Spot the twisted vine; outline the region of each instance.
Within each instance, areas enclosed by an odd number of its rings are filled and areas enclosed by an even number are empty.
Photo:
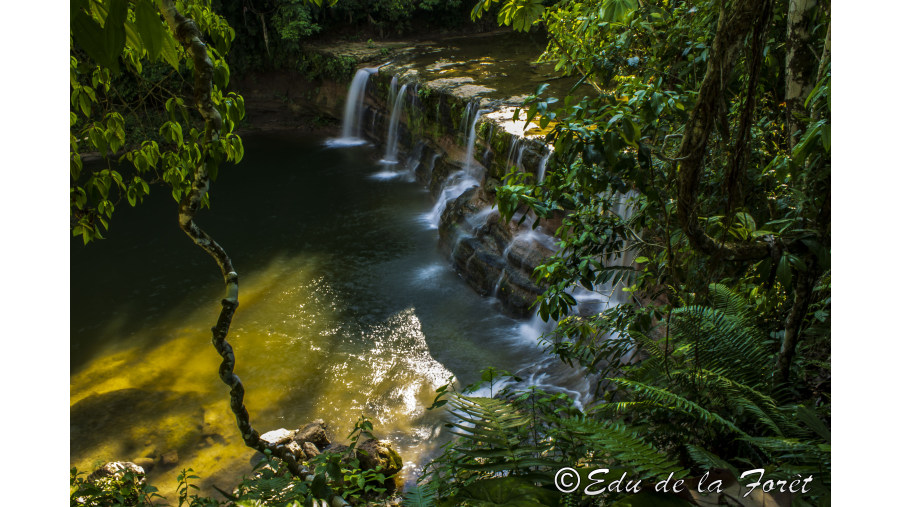
[[[160,0],[160,9],[167,24],[177,39],[187,50],[194,63],[194,100],[205,123],[205,138],[204,155],[200,163],[196,165],[190,192],[183,197],[179,204],[179,226],[195,244],[205,251],[217,262],[224,278],[226,293],[221,302],[222,308],[215,326],[212,330],[212,343],[222,359],[219,369],[219,377],[230,389],[230,407],[235,416],[242,438],[247,446],[264,453],[268,451],[285,462],[292,474],[301,474],[300,466],[293,454],[284,445],[274,446],[261,439],[259,433],[251,424],[248,412],[243,402],[245,390],[240,379],[234,372],[235,360],[233,349],[226,339],[235,312],[238,306],[238,276],[226,251],[210,236],[195,223],[194,218],[209,188],[209,172],[206,164],[213,163],[206,155],[209,143],[217,140],[224,121],[212,102],[212,79],[214,68],[196,23],[180,13],[172,0]]]

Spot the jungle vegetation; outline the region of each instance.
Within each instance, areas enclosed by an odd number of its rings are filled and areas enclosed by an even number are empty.
[[[531,390],[502,390],[492,398],[478,398],[445,385],[434,404],[450,406],[458,436],[429,467],[419,486],[407,495],[409,505],[560,505],[593,505],[596,498],[576,492],[561,494],[553,485],[555,470],[572,465],[585,474],[600,468],[624,470],[643,480],[695,479],[712,469],[733,480],[743,470],[765,468],[767,479],[816,478],[813,492],[794,498],[795,505],[825,505],[830,497],[831,341],[831,125],[830,2],[821,0],[640,1],[636,0],[489,0],[263,1],[75,0],[71,2],[70,229],[86,243],[102,238],[117,205],[138,205],[156,184],[178,201],[179,224],[191,240],[215,259],[227,288],[213,341],[223,358],[222,380],[231,387],[231,404],[246,444],[269,455],[279,480],[247,485],[244,504],[308,504],[341,490],[340,476],[355,470],[324,461],[318,468],[323,477],[309,486],[298,476],[299,464],[283,451],[266,448],[250,423],[226,334],[237,303],[237,273],[226,253],[194,221],[224,163],[240,161],[244,149],[234,130],[244,114],[243,98],[229,87],[231,71],[251,71],[264,53],[272,64],[316,35],[366,25],[375,36],[404,35],[415,28],[493,19],[518,31],[543,31],[550,41],[542,58],[594,88],[595,97],[546,97],[539,88],[521,114],[545,128],[555,149],[542,184],[513,173],[497,191],[498,206],[506,220],[525,207],[541,218],[562,217],[559,252],[534,272],[551,287],[539,300],[541,317],[559,322],[555,332],[546,338],[548,352],[598,375],[597,392],[603,402],[579,410],[567,397]],[[620,282],[632,296],[631,303],[592,317],[572,316],[572,286],[591,288],[610,281]],[[626,494],[605,496],[609,503],[656,505],[660,497]],[[152,491],[134,487],[118,501],[131,505],[152,502]],[[73,501],[92,492],[73,474]],[[634,212],[624,217],[611,211],[625,198]],[[86,165],[83,154],[97,152],[104,161]],[[488,370],[483,381],[492,382],[509,373]],[[213,502],[185,494],[178,504]],[[266,497],[289,486],[296,496]],[[179,478],[188,491],[189,471]],[[687,502],[669,494],[666,502]]]

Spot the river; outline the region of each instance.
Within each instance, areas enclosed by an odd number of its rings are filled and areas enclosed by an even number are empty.
[[[479,296],[460,279],[437,248],[437,235],[427,218],[434,202],[422,186],[405,178],[385,178],[379,150],[369,146],[336,149],[324,147],[323,139],[284,132],[245,134],[245,160],[237,166],[224,168],[212,186],[211,209],[200,211],[197,221],[229,251],[240,276],[240,303],[229,336],[237,357],[236,372],[246,385],[246,402],[253,424],[261,433],[282,427],[293,429],[319,417],[325,420],[338,441],[343,441],[362,414],[374,421],[377,436],[393,441],[404,459],[407,480],[415,478],[424,459],[434,453],[440,440],[442,414],[425,410],[434,398],[434,390],[453,376],[464,385],[477,380],[481,369],[491,366],[527,374],[529,367],[547,360],[526,323],[502,315],[496,301]],[[103,461],[158,458],[148,477],[171,501],[177,472],[190,466],[200,478],[201,493],[213,495],[212,484],[227,490],[248,472],[254,452],[243,446],[227,404],[227,388],[217,377],[219,358],[209,342],[224,288],[216,265],[178,229],[176,202],[158,190],[135,210],[121,203],[105,240],[83,247],[78,237],[71,243],[71,291],[70,462],[83,471]],[[158,457],[176,451],[178,465],[161,466]]]

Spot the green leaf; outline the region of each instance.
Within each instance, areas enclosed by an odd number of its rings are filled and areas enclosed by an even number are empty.
[[[176,70],[178,70],[180,65],[180,59],[178,51],[178,43],[170,32],[166,30],[162,40],[161,53],[163,59]]]
[[[118,58],[124,48],[126,40],[126,36],[124,24],[127,18],[128,6],[128,0],[108,0],[108,13],[103,28],[104,46],[107,67],[115,67]]]
[[[640,138],[640,128],[634,121],[629,118],[623,118],[623,124],[622,135],[624,140],[631,145],[637,147],[637,142]]]
[[[244,154],[244,150],[241,138],[235,135],[232,141],[232,148],[234,151],[234,162],[239,163],[242,159]]]
[[[79,95],[79,105],[85,117],[90,117],[91,111],[91,103],[89,97],[84,92]]]
[[[150,60],[157,61],[162,53],[165,38],[168,30],[160,18],[160,13],[150,0],[140,0],[135,7],[135,24],[143,42],[146,51]]]
[[[826,151],[830,151],[831,138],[830,133],[830,124],[825,123],[822,127],[819,133],[820,138],[824,147]]]
[[[91,59],[104,66],[111,67],[115,65],[115,61],[108,62],[103,29],[88,12],[89,5],[88,0],[71,0],[70,5],[70,30],[74,43],[83,49]]]
[[[145,50],[145,48],[141,36],[134,25],[131,21],[126,21],[125,25],[126,41],[126,46],[134,50],[137,57],[140,58]]]
[[[782,255],[779,261],[776,272],[776,276],[779,282],[785,288],[790,287],[791,281],[791,274],[789,258],[787,255]]]

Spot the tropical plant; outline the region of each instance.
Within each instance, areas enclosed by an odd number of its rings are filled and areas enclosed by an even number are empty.
[[[584,474],[598,468],[613,469],[610,478],[624,471],[637,480],[658,481],[670,477],[678,479],[713,469],[727,470],[737,479],[743,470],[763,468],[775,480],[813,476],[817,485],[801,502],[814,502],[827,499],[830,485],[830,404],[817,407],[778,401],[780,393],[770,382],[772,373],[767,339],[755,325],[748,301],[721,285],[710,286],[711,306],[691,305],[674,310],[667,324],[670,333],[664,343],[644,336],[635,337],[636,354],[646,358],[634,364],[619,363],[617,376],[608,377],[607,401],[581,412],[562,394],[551,395],[536,389],[500,391],[498,398],[476,398],[452,391],[449,401],[452,432],[458,439],[445,446],[444,453],[430,465],[423,486],[442,498],[453,498],[461,489],[488,479],[521,477],[545,486],[553,485],[554,473],[562,467],[575,466]]]
[[[549,351],[597,376],[602,403],[561,418],[537,403],[531,413],[536,430],[525,443],[533,455],[587,467],[600,463],[659,477],[669,472],[681,476],[716,467],[735,473],[751,464],[775,475],[816,474],[821,488],[797,502],[825,500],[830,479],[828,364],[830,360],[830,77],[829,6],[796,1],[785,4],[739,0],[715,3],[614,0],[564,1],[551,5],[529,0],[480,1],[471,13],[475,19],[499,4],[498,23],[523,31],[541,23],[550,38],[543,59],[581,79],[566,97],[544,97],[545,85],[527,102],[526,121],[537,122],[554,148],[543,183],[512,172],[497,191],[498,210],[508,220],[525,209],[540,219],[559,219],[559,250],[534,271],[549,288],[539,299],[541,317],[559,324],[546,341]],[[463,398],[452,403],[466,428],[437,461],[445,466],[428,477],[440,497],[451,497],[460,487],[482,478],[477,467],[487,466],[494,475],[521,474],[517,455],[491,434],[507,430],[510,443],[528,433],[487,412],[494,404]],[[595,315],[573,315],[573,287],[617,294],[623,304]],[[500,403],[496,409],[527,413],[527,407]],[[529,396],[528,391],[501,394],[506,401]],[[810,49],[820,59],[807,58],[801,66],[797,55]],[[591,90],[582,98],[574,93],[585,83]]]
[[[526,118],[550,130],[546,140],[555,146],[543,184],[514,179],[497,193],[500,211],[508,219],[524,205],[541,218],[562,217],[560,251],[535,272],[550,288],[541,300],[541,316],[561,320],[576,302],[569,292],[575,283],[588,289],[617,283],[629,289],[640,304],[601,318],[571,321],[562,327],[574,344],[613,329],[646,332],[653,321],[667,317],[674,302],[705,292],[709,282],[734,279],[746,294],[759,299],[760,320],[769,323],[768,333],[783,331],[773,382],[788,383],[798,341],[818,282],[830,266],[830,74],[827,6],[808,11],[805,24],[792,23],[784,5],[767,2],[724,2],[719,10],[713,4],[633,2],[629,0],[597,0],[588,2],[563,2],[539,10],[551,39],[544,57],[592,86],[593,94],[584,97],[544,98],[542,86],[531,101]],[[806,44],[822,49],[816,73],[803,73],[805,98],[788,116],[780,106],[797,87],[778,93],[780,81],[797,82],[799,70],[785,63],[784,33],[790,38],[803,29]],[[520,1],[502,2],[508,16],[538,21]],[[632,251],[642,269],[634,270],[625,254]],[[631,214],[615,212],[628,199]],[[482,2],[472,13],[477,16],[492,3]]]
[[[213,332],[213,345],[223,359],[219,375],[230,388],[231,406],[245,444],[262,452],[268,450],[286,462],[293,472],[299,474],[299,464],[287,450],[267,445],[250,423],[249,414],[243,403],[244,387],[234,372],[234,353],[226,338],[238,301],[238,275],[227,252],[194,221],[198,210],[209,203],[210,185],[224,162],[239,162],[243,155],[243,144],[233,130],[244,115],[243,98],[232,92],[225,93],[231,71],[224,59],[235,34],[226,21],[212,11],[209,0],[184,1],[164,0],[77,0],[70,3],[70,73],[71,99],[70,122],[70,213],[73,235],[82,237],[85,244],[102,237],[101,228],[107,229],[116,205],[124,196],[133,207],[149,193],[151,183],[164,183],[178,205],[178,224],[188,237],[215,260],[221,271],[226,288],[219,317]],[[143,99],[127,100],[117,93],[118,83],[144,81],[143,68],[164,61],[185,82],[192,76],[192,85],[169,90],[162,79],[150,87],[159,94],[148,93]],[[126,146],[126,116],[153,106],[153,101],[163,102],[165,112],[158,127],[159,140],[144,138]],[[101,158],[97,167],[83,164],[82,153],[95,151]]]

